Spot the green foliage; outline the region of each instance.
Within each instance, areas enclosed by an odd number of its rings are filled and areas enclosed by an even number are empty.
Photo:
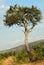
[[[3,59],[4,55],[3,57],[3,54],[0,54],[0,60]]]
[[[6,58],[10,56],[15,56],[15,51],[13,52],[7,52],[0,54],[0,59]]]
[[[15,58],[13,59],[15,63],[28,63],[29,62],[29,58],[27,53],[26,50],[22,50],[22,51],[17,52],[13,51],[15,52],[9,52],[1,54],[0,55],[0,60],[4,58],[6,58],[12,56]],[[36,60],[44,59],[44,44],[34,44],[36,45],[32,45],[31,52],[33,56],[32,58]]]
[[[15,50],[12,54],[14,57],[16,53],[15,54]]]
[[[44,45],[40,44],[36,44],[38,45],[34,45],[32,48],[32,51],[31,51],[33,55],[33,56],[36,60],[40,59],[44,59]]]
[[[25,22],[28,26],[31,24],[32,24],[32,28],[34,26],[39,22],[40,22],[41,18],[41,12],[38,8],[37,10],[37,7],[32,6],[31,8],[29,7],[25,7],[14,5],[16,6],[10,6],[9,11],[8,9],[5,16],[5,20],[4,21],[6,25],[11,26],[15,24],[19,25],[24,27],[24,20]]]
[[[20,63],[28,63],[29,61],[28,55],[26,51],[20,51],[17,55],[17,62]]]

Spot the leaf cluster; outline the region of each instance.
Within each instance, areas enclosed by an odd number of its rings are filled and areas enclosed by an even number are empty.
[[[9,11],[8,9],[5,16],[5,20],[4,21],[6,25],[11,26],[15,24],[20,25],[18,26],[23,26],[24,28],[24,20],[25,22],[28,26],[31,24],[32,28],[39,22],[40,22],[41,18],[41,12],[38,8],[37,10],[37,7],[32,6],[31,8],[27,7],[20,6],[14,5],[16,6],[10,6]]]

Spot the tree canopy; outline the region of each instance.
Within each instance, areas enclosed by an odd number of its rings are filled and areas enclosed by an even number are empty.
[[[16,5],[14,6],[10,6],[10,7],[7,11],[5,16],[5,20],[4,21],[6,25],[11,26],[15,24],[17,24],[19,26],[23,26],[24,28],[24,24],[25,22],[27,26],[30,26],[30,24],[32,29],[39,21],[40,23],[41,17],[41,11],[38,9],[36,9],[38,8],[33,6],[33,4],[31,8],[29,7],[25,7]]]

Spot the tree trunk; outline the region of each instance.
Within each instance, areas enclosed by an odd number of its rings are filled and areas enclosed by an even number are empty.
[[[32,56],[29,48],[28,39],[29,33],[28,29],[25,28],[25,45],[29,58],[29,60],[32,60]]]

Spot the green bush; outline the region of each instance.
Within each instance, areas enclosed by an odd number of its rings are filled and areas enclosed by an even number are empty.
[[[14,57],[16,53],[15,54],[15,50],[12,54]]]
[[[29,61],[28,55],[26,51],[20,51],[19,53],[18,51],[16,58],[17,58],[17,62],[20,63],[28,63]]]
[[[32,51],[31,51],[33,55],[33,56],[36,60],[41,59],[43,59],[44,57],[44,45],[40,44],[36,44],[38,45],[33,45],[32,47]]]
[[[7,52],[0,54],[0,59],[6,58],[10,56],[15,56],[15,51],[13,52]]]

